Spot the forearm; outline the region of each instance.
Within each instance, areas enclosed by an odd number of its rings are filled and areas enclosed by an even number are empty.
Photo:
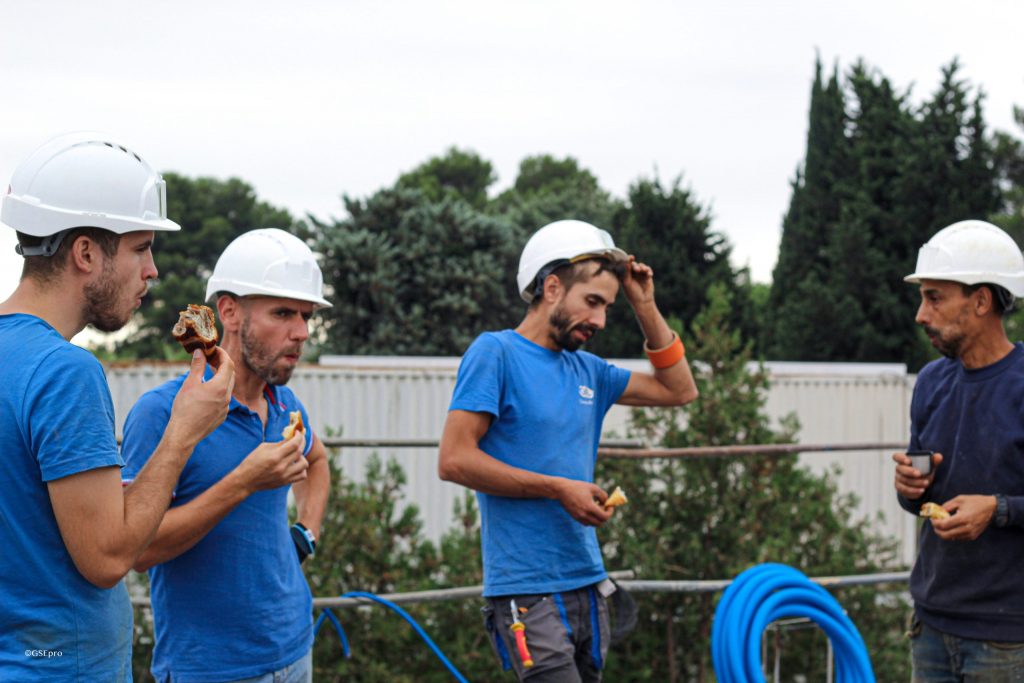
[[[203,538],[226,516],[251,494],[236,470],[228,475],[187,504],[167,510],[151,542],[134,564],[136,571],[145,571],[153,566],[173,559],[190,549]]]
[[[563,478],[536,473],[508,465],[494,458],[478,448],[464,447],[457,452],[442,452],[439,473],[441,478],[487,494],[520,498],[543,498],[558,499]]]
[[[123,521],[116,546],[123,559],[130,567],[152,540],[158,529],[171,501],[173,491],[183,468],[195,447],[193,442],[175,438],[170,425],[149,460],[132,483],[123,493]]]
[[[664,347],[672,342],[674,334],[657,307],[656,302],[652,300],[647,302],[639,302],[632,305],[635,316],[649,348],[656,349]]]
[[[301,523],[319,539],[320,535],[320,528],[325,511],[329,493],[330,483],[330,471],[326,459],[319,459],[309,465],[306,480],[293,484],[292,489],[295,496],[297,515],[297,521]]]
[[[654,379],[667,390],[667,395],[671,400],[660,399],[653,405],[681,405],[694,401],[698,396],[698,390],[689,363],[684,355],[679,361],[667,367],[662,368],[654,367]],[[639,326],[645,337],[647,350],[660,350],[672,344],[676,336],[662,316],[655,304],[653,302],[645,306],[639,305],[634,307]]]

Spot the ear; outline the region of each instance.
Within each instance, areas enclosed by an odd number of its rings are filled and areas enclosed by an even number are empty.
[[[70,251],[69,258],[72,267],[77,271],[83,274],[89,274],[102,270],[104,255],[98,245],[85,235],[77,235],[69,246]]]
[[[218,317],[225,332],[229,330],[236,331],[240,328],[244,315],[240,300],[228,295],[221,295],[217,300],[216,305],[218,312]]]
[[[974,303],[974,309],[975,313],[978,317],[982,317],[994,311],[994,305],[993,294],[990,288],[986,286],[981,286],[974,293],[975,300]]]
[[[543,297],[546,302],[553,304],[558,302],[564,292],[564,288],[560,279],[555,274],[550,274],[545,279],[543,289]]]

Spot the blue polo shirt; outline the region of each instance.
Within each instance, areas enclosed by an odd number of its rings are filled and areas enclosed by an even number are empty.
[[[253,677],[282,668],[303,656],[312,647],[312,599],[290,536],[287,514],[287,486],[257,492],[245,499],[192,548],[177,557],[149,570],[156,638],[151,669],[157,681],[172,680],[176,683],[224,681]],[[255,413],[232,398],[226,421],[196,447],[179,479],[171,507],[187,504],[238,466],[260,443],[280,441],[291,411],[301,410],[305,424],[310,424],[304,408],[290,389],[280,386],[267,388],[268,412],[266,427]],[[145,464],[164,432],[174,399],[185,379],[184,375],[142,395],[126,419],[122,449],[126,464],[124,474],[130,482]],[[306,454],[312,444],[312,433],[307,429]]]
[[[585,351],[553,351],[537,345],[512,330],[484,333],[473,342],[461,361],[450,409],[487,413],[495,417],[479,445],[484,452],[509,465],[534,472],[592,483],[604,417],[626,388],[631,374]],[[562,592],[590,585],[606,578],[595,528],[576,522],[556,499],[506,497],[477,493],[480,507],[485,597]]]
[[[47,482],[97,468],[121,466],[114,433],[114,411],[103,368],[89,352],[68,343],[54,328],[40,318],[24,314],[0,315],[0,358],[4,358],[0,391],[0,457],[3,473],[0,477],[0,680],[61,681],[131,680],[132,617],[129,597],[123,581],[112,589],[101,589],[87,581],[77,570],[63,542],[50,501]]]

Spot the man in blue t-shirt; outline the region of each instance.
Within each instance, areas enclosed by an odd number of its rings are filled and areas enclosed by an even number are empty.
[[[440,447],[439,476],[477,490],[480,505],[487,623],[490,640],[504,668],[513,668],[520,679],[536,681],[600,681],[609,635],[606,599],[614,590],[603,565],[595,528],[609,520],[613,512],[603,505],[609,495],[593,482],[596,457],[604,415],[613,404],[654,406],[683,405],[698,397],[682,344],[656,308],[652,270],[617,248],[608,233],[585,222],[569,220],[548,224],[531,237],[522,254],[516,284],[530,307],[518,328],[479,336],[463,356]],[[604,327],[608,309],[621,287],[637,318],[655,373],[630,373],[578,348]],[[522,650],[512,629],[516,621],[525,624],[526,648]]]
[[[197,442],[225,419],[233,378],[233,363],[221,352],[212,361],[220,366],[215,377],[203,384],[205,362],[201,353],[194,359],[178,400],[170,408],[166,432],[151,447],[150,465],[139,473],[134,490],[122,491],[112,400],[102,366],[89,352],[67,341],[87,325],[108,333],[124,326],[141,303],[149,280],[157,276],[151,249],[155,232],[180,229],[166,218],[163,179],[130,148],[99,134],[72,134],[51,140],[18,166],[3,199],[0,222],[17,231],[18,251],[25,259],[21,279],[14,293],[0,305],[0,355],[4,360],[0,398],[0,433],[4,463],[0,487],[0,678],[5,681],[131,681],[132,612],[123,578],[151,539],[169,503],[177,477]]]
[[[310,423],[304,407],[287,387],[308,336],[308,322],[316,307],[331,305],[322,295],[322,275],[312,252],[300,239],[280,229],[250,230],[233,241],[220,256],[207,287],[207,300],[215,300],[223,329],[222,348],[234,361],[237,373],[227,420],[196,447],[195,455],[182,472],[173,501],[148,550],[140,557],[135,569],[149,572],[155,633],[152,671],[157,681],[183,683],[261,680],[294,683],[311,680],[312,598],[299,564],[314,553],[329,490],[329,471],[324,444],[307,428],[288,440],[282,435],[292,413],[300,412],[304,426]],[[143,469],[167,422],[171,406],[182,387],[181,377],[141,396],[126,420],[123,447],[126,483]],[[289,528],[287,505],[289,487],[295,494],[298,521]]]
[[[895,484],[901,506],[917,515],[926,502],[938,505],[944,516],[924,522],[920,530],[919,554],[911,575],[911,592],[915,607],[911,646],[914,681],[1024,681],[1024,585],[1018,575],[1024,559],[1024,345],[1009,342],[1002,319],[1011,310],[1015,296],[1024,296],[1024,257],[1012,238],[994,225],[974,220],[958,222],[938,232],[919,252],[917,268],[906,280],[920,285],[921,302],[916,319],[943,357],[926,365],[918,374],[911,405],[911,435],[908,453],[895,453]]]

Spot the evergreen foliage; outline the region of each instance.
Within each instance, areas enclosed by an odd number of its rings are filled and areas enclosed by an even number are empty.
[[[419,189],[394,188],[382,190],[365,200],[344,198],[349,217],[330,225],[315,223],[319,233],[315,248],[323,255],[324,278],[330,284],[333,307],[322,311],[326,334],[325,349],[334,353],[364,355],[460,355],[480,332],[515,325],[522,311],[513,280],[521,243],[514,225],[502,217],[485,214],[457,196],[447,195],[433,202]]]
[[[913,320],[918,294],[901,279],[913,270],[919,246],[945,225],[968,218],[984,218],[999,206],[1000,194],[993,162],[991,142],[982,120],[982,96],[956,75],[959,67],[955,60],[944,69],[940,86],[920,107],[910,105],[908,94],[897,92],[887,78],[860,62],[854,65],[842,84],[835,72],[826,85],[818,63],[812,88],[805,164],[794,181],[772,286],[768,357],[789,360],[905,362],[914,371],[932,355]]]

